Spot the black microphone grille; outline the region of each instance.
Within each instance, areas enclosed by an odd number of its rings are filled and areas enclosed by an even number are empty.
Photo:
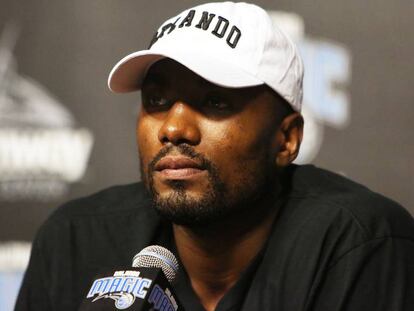
[[[134,267],[157,268],[161,268],[166,277],[170,283],[174,282],[177,275],[179,269],[179,265],[177,260],[173,254],[167,249],[161,246],[156,245],[153,245],[143,248],[139,253],[134,256],[132,266]]]

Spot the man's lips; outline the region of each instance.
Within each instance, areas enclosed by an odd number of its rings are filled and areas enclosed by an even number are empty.
[[[179,169],[192,168],[201,169],[201,165],[192,159],[182,156],[167,156],[159,160],[155,166],[155,170],[160,171],[164,170],[165,169]]]
[[[199,163],[192,159],[187,157],[181,156],[167,156],[158,161],[155,167],[155,171],[160,173],[163,178],[170,179],[176,179],[174,180],[183,179],[187,179],[199,174],[205,171]]]

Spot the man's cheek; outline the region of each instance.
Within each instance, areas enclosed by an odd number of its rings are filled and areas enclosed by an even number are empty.
[[[141,163],[142,161],[144,165],[148,165],[148,164],[151,160],[151,155],[156,151],[152,150],[155,149],[154,143],[152,139],[147,135],[145,135],[146,132],[142,130],[138,130],[137,133],[137,141],[138,149],[141,160]]]
[[[151,151],[147,142],[145,139],[140,140],[142,141],[138,141],[139,160],[140,164],[141,178],[146,182],[150,176],[148,175],[152,172],[149,172],[149,166],[151,162],[155,155]]]

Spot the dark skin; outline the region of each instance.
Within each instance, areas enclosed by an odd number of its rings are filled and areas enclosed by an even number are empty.
[[[148,188],[150,178],[153,189],[161,201],[177,194],[174,181],[178,182],[186,200],[197,203],[212,189],[209,171],[200,166],[196,157],[194,167],[176,167],[177,160],[188,159],[175,148],[183,143],[216,166],[218,177],[225,190],[225,203],[222,207],[226,212],[219,217],[195,224],[173,224],[174,239],[181,261],[189,276],[192,287],[207,311],[214,310],[222,297],[234,284],[265,243],[277,214],[277,210],[269,207],[281,190],[280,181],[281,171],[296,158],[302,138],[303,120],[299,113],[290,112],[281,98],[265,85],[239,89],[224,88],[210,83],[176,62],[165,58],[151,67],[142,87],[143,104],[137,123],[137,138],[143,179]],[[162,166],[152,172],[149,165],[161,150],[171,146],[164,158],[170,158],[169,167]],[[271,191],[255,196],[261,188],[267,188]],[[249,204],[243,204],[247,197]]]

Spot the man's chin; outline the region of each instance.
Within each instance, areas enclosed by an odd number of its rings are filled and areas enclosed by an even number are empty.
[[[184,187],[180,188],[176,187],[173,189],[169,189],[164,191],[156,192],[156,196],[154,199],[158,202],[167,202],[173,206],[178,206],[183,205],[185,206],[193,204],[198,204],[206,200],[205,198],[207,191],[196,191],[187,189]]]
[[[178,197],[184,196],[190,200],[196,200],[194,201],[202,200],[205,193],[210,192],[212,187],[208,180],[202,183],[195,183],[191,181],[183,180],[168,180],[160,181],[154,177],[151,191],[156,193],[159,198],[163,200],[167,200],[170,198],[177,200]]]
[[[224,206],[218,204],[218,200],[211,195],[211,193],[202,195],[200,194],[186,193],[186,191],[173,191],[167,194],[157,195],[153,200],[153,206],[162,218],[175,224],[191,227],[196,226],[207,225],[217,221],[222,217],[225,209]]]

